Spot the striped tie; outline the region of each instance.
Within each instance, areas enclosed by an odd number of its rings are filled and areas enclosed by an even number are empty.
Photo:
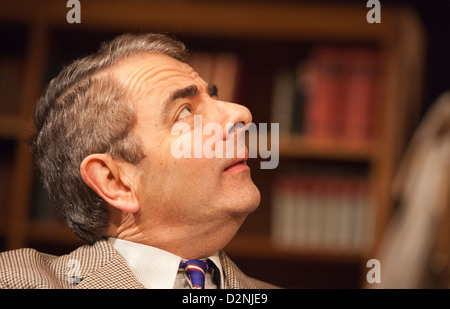
[[[209,265],[210,261],[209,260],[205,261],[200,260],[196,259],[189,260],[180,262],[180,268],[184,268],[192,284],[192,289],[204,289],[205,283],[205,273],[211,270],[211,266]]]

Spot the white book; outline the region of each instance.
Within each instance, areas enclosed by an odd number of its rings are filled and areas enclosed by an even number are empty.
[[[294,228],[294,247],[301,248],[305,247],[307,239],[307,234],[308,206],[309,208],[307,192],[305,189],[305,183],[300,179],[296,181],[295,200],[296,198],[294,215],[295,219]]]
[[[274,243],[280,243],[282,238],[281,232],[282,220],[282,210],[283,198],[282,193],[279,187],[276,185],[274,189],[273,189],[271,205],[271,211],[270,220],[271,226],[270,230],[271,238]]]
[[[324,208],[324,242],[323,240],[324,249],[328,249],[332,250],[336,248],[336,243],[338,239],[339,219],[339,213],[340,207],[337,205],[338,201],[338,196],[336,193],[334,188],[329,188],[325,194],[326,198]],[[332,186],[333,184],[329,184]]]
[[[275,244],[286,247],[292,247],[293,243],[294,227],[294,221],[295,199],[294,195],[290,187],[290,180],[283,179],[278,182],[274,190],[272,201],[271,230],[272,239]]]
[[[287,247],[293,247],[294,243],[295,221],[295,205],[296,203],[295,192],[292,186],[292,182],[287,185],[289,186],[284,192],[283,204],[284,203],[282,214],[282,244]]]
[[[320,246],[322,235],[322,225],[321,220],[322,212],[323,198],[318,190],[316,186],[311,192],[308,198],[307,221],[307,231],[306,244],[308,248],[316,249]]]

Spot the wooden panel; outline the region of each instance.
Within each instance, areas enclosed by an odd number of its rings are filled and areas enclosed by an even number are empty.
[[[27,20],[34,16],[44,16],[47,23],[61,26],[80,27],[88,27],[98,29],[117,29],[132,30],[151,29],[163,31],[193,33],[197,35],[242,37],[247,36],[268,38],[309,39],[331,38],[336,39],[361,39],[366,40],[379,39],[389,34],[395,17],[389,9],[383,9],[383,22],[379,24],[369,24],[366,20],[367,8],[363,5],[342,5],[331,3],[326,4],[304,3],[249,2],[205,1],[146,1],[132,0],[128,1],[100,0],[83,1],[81,7],[81,24],[67,24],[66,15],[70,8],[65,8],[65,2],[56,0],[40,1],[38,8],[33,0],[23,1],[4,1],[0,3],[0,17],[4,20]]]
[[[362,255],[360,252],[330,250],[299,249],[297,249],[280,246],[271,241],[269,237],[257,235],[238,235],[233,239],[225,249],[228,254],[249,257],[263,257],[269,259],[282,258],[286,260],[301,260],[332,261],[351,262],[356,263],[360,262]]]
[[[373,160],[374,152],[374,146],[375,144],[368,141],[357,143],[335,140],[319,141],[309,138],[294,135],[292,136],[280,136],[280,156],[283,157],[311,158],[337,160],[365,161],[370,162]]]

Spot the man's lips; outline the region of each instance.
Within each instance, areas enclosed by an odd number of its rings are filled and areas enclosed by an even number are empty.
[[[242,169],[249,169],[249,168],[246,163],[247,159],[248,161],[249,154],[247,150],[245,152],[245,156],[242,158],[233,158],[230,162],[229,160],[224,170],[224,172],[233,170]]]

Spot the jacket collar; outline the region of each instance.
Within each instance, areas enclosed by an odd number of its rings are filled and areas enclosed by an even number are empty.
[[[78,259],[81,267],[80,276],[80,281],[75,288],[84,289],[116,289],[120,288],[135,289],[144,289],[145,287],[138,281],[129,268],[126,262],[112,246],[107,240],[101,240],[90,246],[83,246],[69,255],[73,258]],[[223,271],[225,289],[253,289],[257,287],[254,284],[230,259],[223,251],[219,251],[219,256]],[[89,267],[82,267],[87,264]]]

